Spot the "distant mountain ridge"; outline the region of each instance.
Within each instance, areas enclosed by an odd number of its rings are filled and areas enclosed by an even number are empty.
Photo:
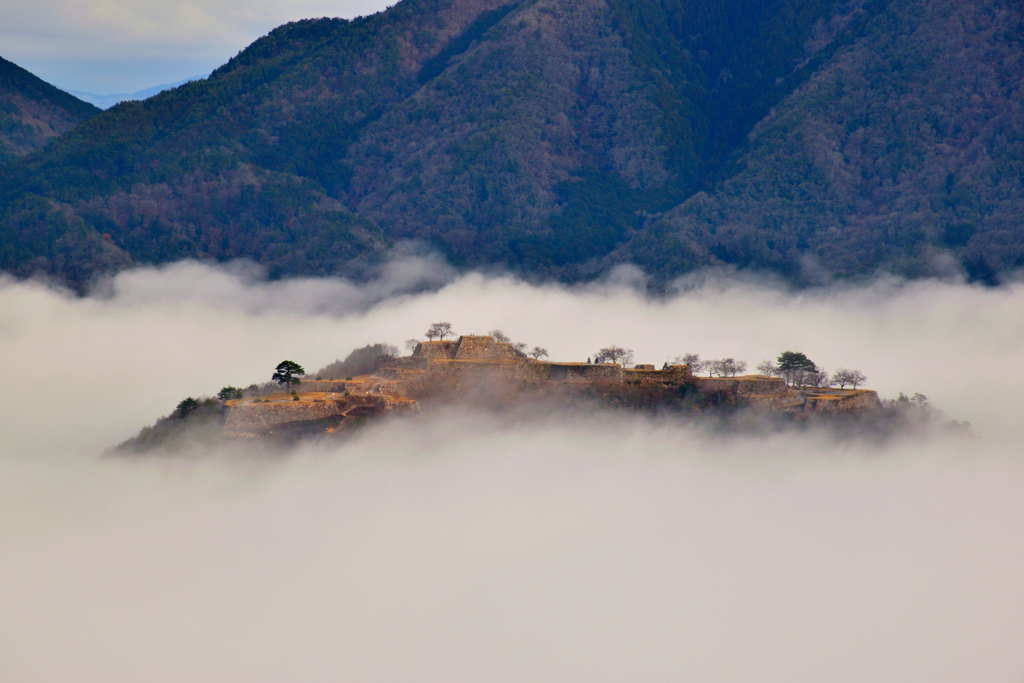
[[[0,164],[37,150],[49,140],[72,129],[80,122],[99,113],[99,109],[43,81],[26,70],[0,57]]]
[[[72,90],[68,92],[79,99],[94,105],[99,108],[105,110],[124,101],[137,101],[147,99],[164,91],[183,85],[187,83],[205,78],[207,76],[196,76],[170,83],[150,87],[131,93],[124,93],[104,95],[99,95],[87,92]]]
[[[366,274],[398,240],[420,239],[463,267],[502,265],[527,275],[573,280],[590,277],[621,261],[637,262],[663,280],[707,264],[776,271],[797,282],[864,276],[885,269],[911,276],[963,271],[989,282],[1021,264],[1024,230],[1017,207],[1024,185],[1017,152],[1020,142],[1021,10],[1005,0],[460,0],[404,0],[385,12],[356,20],[312,19],[275,28],[208,77],[139,102],[125,102],[88,121],[46,150],[17,164],[0,185],[0,268],[23,275],[41,270],[78,284],[105,270],[188,257],[219,260],[246,257],[268,266],[271,274]]]

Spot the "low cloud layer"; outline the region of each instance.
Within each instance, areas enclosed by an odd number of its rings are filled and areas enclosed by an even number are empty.
[[[1024,624],[1023,461],[1019,458],[1024,287],[987,290],[959,284],[879,282],[868,288],[795,292],[711,278],[668,299],[650,299],[633,287],[628,273],[585,288],[535,287],[509,278],[458,277],[422,260],[399,263],[367,288],[327,279],[268,284],[248,273],[186,264],[122,274],[91,298],[77,298],[31,283],[0,284],[0,354],[5,358],[8,388],[0,398],[0,678],[13,681],[558,680],[1017,681],[1024,672]],[[904,439],[882,447],[803,435],[713,437],[676,423],[636,418],[503,421],[477,414],[378,425],[344,447],[310,448],[270,461],[239,456],[130,460],[97,458],[98,452],[169,411],[182,397],[265,379],[283,357],[316,368],[366,343],[414,338],[436,320],[450,320],[464,334],[500,327],[517,339],[547,347],[554,359],[582,360],[610,342],[633,347],[640,362],[659,362],[686,351],[758,361],[793,348],[828,367],[859,367],[883,396],[919,390],[953,417],[974,422],[976,439]]]

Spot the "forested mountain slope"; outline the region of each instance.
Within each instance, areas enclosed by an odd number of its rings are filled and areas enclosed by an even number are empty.
[[[888,5],[753,131],[749,151],[742,157],[743,170],[710,193],[700,193],[665,215],[652,220],[630,243],[628,257],[662,274],[678,273],[702,264],[723,263],[783,272],[795,279],[812,282],[828,277],[870,275],[880,268],[911,276],[943,275],[963,270],[974,279],[994,283],[999,273],[1024,266],[1024,16],[1020,2],[999,0],[899,0]]]
[[[82,121],[100,112],[97,108],[70,95],[48,84],[12,62],[0,58],[0,164],[38,149],[50,139],[71,130]]]
[[[352,21],[320,19],[286,25],[257,41],[210,76],[147,100],[118,105],[5,170],[0,187],[0,268],[23,275],[41,270],[80,285],[99,271],[184,258],[252,258],[275,274],[362,274],[399,239],[423,239],[461,266],[502,264],[525,273],[573,279],[589,276],[618,261],[634,260],[668,278],[698,265],[724,263],[780,270],[799,280],[816,273],[859,274],[887,265],[915,274],[961,259],[987,278],[1017,257],[996,256],[989,215],[999,215],[1012,243],[1020,177],[1002,149],[1015,144],[1020,12],[1002,0],[962,3],[916,0],[404,0],[385,12]],[[975,188],[999,166],[999,190]],[[932,190],[926,211],[907,196]]]
[[[667,209],[709,184],[744,133],[790,88],[816,21],[841,11],[837,0],[404,0],[384,13],[352,21],[315,19],[282,26],[205,79],[141,102],[121,104],[91,120],[48,150],[27,159],[3,182],[0,267],[23,275],[41,269],[80,283],[101,269],[181,258],[253,258],[277,273],[358,273],[398,238],[424,238],[459,264],[504,263],[527,270],[570,277],[587,274],[638,225],[638,211]]]

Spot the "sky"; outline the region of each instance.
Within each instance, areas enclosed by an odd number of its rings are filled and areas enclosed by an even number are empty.
[[[0,280],[0,350],[8,389],[0,393],[0,679],[7,681],[541,681],[701,680],[710,682],[1019,681],[1024,673],[1024,531],[1024,470],[1020,392],[1024,377],[1024,285],[987,289],[952,281],[880,280],[870,285],[798,291],[715,271],[682,282],[670,298],[649,299],[640,273],[626,268],[587,286],[534,285],[506,277],[454,273],[430,258],[405,255],[364,286],[336,279],[263,280],[257,269],[183,263],[122,273],[82,298],[34,281]],[[347,443],[260,454],[251,448],[136,459],[100,457],[101,451],[169,412],[182,397],[265,380],[283,357],[315,369],[369,342],[400,344],[443,319],[465,334],[501,327],[514,339],[545,346],[553,359],[579,360],[611,342],[636,349],[637,361],[657,363],[686,351],[756,362],[798,349],[826,368],[858,367],[883,397],[921,391],[950,417],[973,422],[974,438],[909,434],[884,444],[817,433],[708,434],[679,421],[624,415],[504,417],[463,411],[378,423]]]
[[[325,16],[350,18],[379,12],[394,3],[386,0],[83,0],[1,0],[0,5],[0,56],[16,63],[59,88],[101,94],[128,93],[209,73],[263,34],[288,21]]]

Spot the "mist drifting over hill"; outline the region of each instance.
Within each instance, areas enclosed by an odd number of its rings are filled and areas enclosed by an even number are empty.
[[[711,272],[681,283],[670,298],[647,298],[639,271],[623,270],[587,287],[535,286],[509,277],[453,274],[428,257],[400,258],[366,286],[329,278],[267,282],[251,269],[183,263],[120,274],[84,298],[26,281],[0,285],[0,353],[10,360],[0,411],[0,673],[5,680],[148,681],[207,680],[565,680],[1014,681],[1024,670],[1024,593],[1019,522],[1024,512],[1024,465],[1019,458],[1024,286],[985,289],[950,281],[879,281],[868,287],[792,291]],[[271,454],[201,453],[175,458],[101,458],[98,454],[190,395],[266,378],[284,356],[316,368],[367,342],[400,342],[442,318],[465,334],[499,327],[562,358],[584,358],[608,342],[633,346],[639,362],[657,362],[686,351],[758,361],[795,347],[828,367],[855,365],[882,395],[921,391],[952,416],[973,422],[975,438],[915,434],[880,445],[868,439],[837,442],[815,431],[767,435],[708,433],[680,423],[628,415],[518,418],[460,413],[387,422],[368,429],[346,444]]]

